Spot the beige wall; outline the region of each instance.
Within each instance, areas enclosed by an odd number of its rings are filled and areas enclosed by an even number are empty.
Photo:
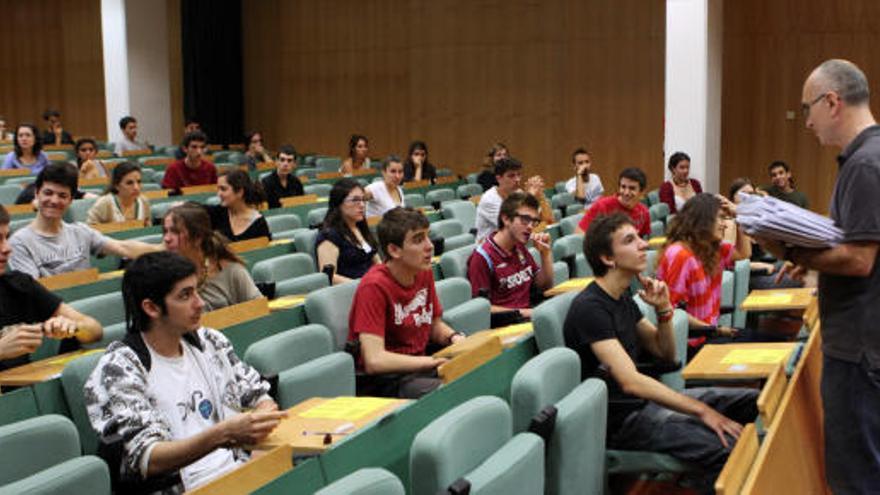
[[[246,127],[264,130],[270,148],[291,141],[301,151],[345,154],[349,135],[355,131],[371,137],[371,156],[405,152],[411,139],[427,140],[432,161],[460,172],[474,171],[491,143],[501,140],[533,171],[543,173],[551,182],[570,176],[570,151],[583,144],[593,151],[596,170],[611,187],[620,169],[635,165],[648,169],[653,188],[661,178],[662,165],[665,2],[656,0],[460,1],[322,1],[244,0],[243,5]]]

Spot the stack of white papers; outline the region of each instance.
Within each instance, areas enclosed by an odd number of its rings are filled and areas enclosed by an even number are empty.
[[[841,243],[843,239],[843,233],[831,219],[776,198],[741,193],[739,197],[741,201],[737,208],[737,222],[747,234],[779,241],[795,246],[810,248],[825,248]]]

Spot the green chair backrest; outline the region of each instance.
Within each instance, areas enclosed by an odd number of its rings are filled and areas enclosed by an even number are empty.
[[[747,312],[740,308],[742,303],[748,295],[749,291],[750,275],[750,259],[744,259],[736,262],[734,269],[734,299],[733,303],[735,307],[733,318],[733,327],[742,328],[746,325]]]
[[[330,184],[322,184],[308,184],[303,187],[304,194],[308,195],[311,194],[315,194],[322,197],[324,196],[328,196],[333,186]]]
[[[470,483],[470,494],[477,495],[539,494],[543,492],[545,484],[545,446],[543,441],[538,435],[531,433],[522,433],[515,436],[497,451],[481,463],[479,467],[465,474],[463,478]]]
[[[572,291],[554,297],[542,303],[533,309],[532,318],[533,330],[539,352],[556,347],[565,347],[563,327],[571,302],[579,292]]]
[[[64,220],[68,222],[85,222],[87,218],[88,212],[97,200],[97,198],[90,198],[88,199],[84,199],[74,200],[64,215]]]
[[[320,323],[328,328],[334,337],[336,350],[343,350],[348,337],[348,318],[353,298],[360,280],[353,280],[343,284],[327,287],[313,292],[308,295],[305,302],[305,312],[308,323]]]
[[[362,468],[332,483],[317,491],[314,495],[405,495],[405,490],[403,484],[395,475],[382,468]]]
[[[447,238],[459,235],[465,232],[465,228],[458,220],[453,219],[441,220],[433,222],[429,225],[431,238],[439,238],[437,237]]]
[[[279,404],[280,408],[289,408],[306,400],[313,397],[325,397],[354,396],[356,392],[355,365],[352,356],[345,352],[334,352],[323,356],[319,357],[297,366],[283,371],[279,374],[277,387]]]
[[[482,187],[478,184],[468,183],[459,186],[456,191],[458,197],[464,199],[471,198],[469,197],[480,195],[483,193]]]
[[[467,261],[474,249],[471,245],[444,252],[441,256],[439,262],[440,268],[443,278],[456,277],[460,277],[467,278]]]
[[[302,223],[298,215],[292,214],[282,214],[267,216],[266,220],[269,226],[270,232],[275,233],[302,227]]]
[[[55,414],[49,414],[0,426],[0,485],[15,482],[80,455],[80,445],[75,425],[66,417]]]
[[[90,375],[95,368],[104,352],[97,352],[80,357],[68,363],[62,372],[61,381],[65,399],[71,414],[71,418],[76,426],[82,446],[83,453],[92,454],[97,451],[98,439],[89,419],[84,398],[84,386]]]
[[[103,326],[107,326],[119,323],[125,321],[125,312],[123,300],[121,292],[113,292],[111,293],[99,295],[77,300],[70,303],[71,306],[78,311],[94,318]]]
[[[251,271],[254,282],[279,282],[315,272],[315,266],[314,261],[311,255],[298,252],[275,257],[260,261],[254,264]]]
[[[260,340],[249,346],[244,355],[244,361],[251,365],[265,377],[274,376],[283,371],[308,362],[319,357],[327,355],[334,351],[334,341],[330,332],[325,326],[318,324],[309,324],[272,335]]]
[[[455,191],[453,189],[445,188],[439,189],[433,189],[425,193],[425,199],[427,203],[432,204],[437,203],[441,203],[445,201],[451,201],[457,199]]]
[[[670,212],[669,206],[665,203],[658,203],[649,207],[650,218],[652,222],[657,220],[665,222]]]
[[[468,279],[461,277],[450,277],[435,282],[435,286],[439,300],[440,300],[443,310],[451,309],[472,299],[472,288]]]
[[[320,157],[315,160],[315,167],[322,172],[337,172],[341,166],[342,162],[341,158],[337,157]]]
[[[560,228],[562,235],[569,235],[574,234],[577,227],[583,215],[579,213],[574,215],[567,216],[563,218],[559,221]]]
[[[476,207],[471,201],[461,201],[451,201],[443,203],[441,211],[444,219],[454,219],[459,221],[467,231],[475,227],[476,213]]]
[[[307,219],[306,223],[309,228],[314,228],[318,227],[322,224],[327,213],[328,209],[327,207],[321,207],[310,210],[307,215]]]
[[[15,495],[25,493],[31,495],[66,495],[72,492],[74,486],[76,493],[87,493],[93,495],[111,495],[111,484],[109,470],[105,462],[96,456],[82,456],[71,459],[13,483],[0,487],[0,495]]]
[[[417,193],[409,193],[404,195],[404,204],[410,207],[417,208],[425,206],[427,203],[423,194]]]
[[[563,208],[576,203],[574,197],[571,193],[565,192],[560,192],[553,195],[551,199],[551,205],[554,209],[559,208]]]
[[[4,184],[0,186],[0,203],[5,205],[14,204],[16,199],[23,189],[19,185],[13,184]]]

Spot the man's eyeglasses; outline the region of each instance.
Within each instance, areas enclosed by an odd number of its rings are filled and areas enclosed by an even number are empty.
[[[830,94],[829,92],[825,92],[817,97],[809,103],[802,103],[802,111],[804,118],[809,117],[812,106],[813,106]]]
[[[516,217],[519,218],[522,223],[536,227],[540,224],[541,220],[540,218],[533,217],[529,215],[525,214],[517,214]]]

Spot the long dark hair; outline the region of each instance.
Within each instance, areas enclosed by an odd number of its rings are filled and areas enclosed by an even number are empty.
[[[689,199],[670,222],[667,240],[660,257],[662,259],[663,255],[670,245],[676,242],[681,242],[691,249],[703,266],[705,273],[710,277],[715,275],[719,267],[721,241],[716,239],[714,231],[718,212],[721,207],[721,203],[714,195],[707,193],[700,193]]]
[[[220,176],[224,177],[234,192],[244,191],[243,199],[246,204],[253,207],[257,207],[261,204],[266,201],[265,194],[259,181],[252,181],[248,173],[238,169],[232,169],[221,173]]]
[[[132,172],[142,172],[140,166],[130,161],[126,161],[118,164],[113,170],[111,181],[105,190],[105,194],[109,193],[118,194],[118,186],[126,175]]]
[[[85,137],[87,138],[81,138],[77,140],[74,146],[74,150],[77,166],[79,168],[81,168],[83,162],[79,155],[79,151],[81,147],[85,144],[90,144],[94,147],[96,152],[98,151],[97,142],[92,138]]]
[[[322,230],[332,229],[356,246],[360,244],[345,222],[341,211],[341,207],[345,199],[355,188],[363,190],[363,186],[358,182],[351,178],[343,178],[336,182],[330,192],[329,196],[327,213],[321,227]],[[377,243],[369,228],[366,218],[356,223],[358,229],[366,242],[370,245],[373,250],[377,250]]]
[[[434,166],[429,162],[429,157],[427,145],[424,141],[416,140],[411,143],[408,151],[407,156],[404,162],[404,170],[407,167],[411,167],[415,170],[415,165],[413,159],[412,161],[412,156],[415,151],[420,150],[425,151],[425,160],[423,164],[423,169],[428,169]]]
[[[241,258],[228,247],[228,240],[220,233],[211,229],[210,217],[204,207],[196,203],[188,202],[171,208],[166,214],[166,218],[170,216],[176,228],[187,232],[190,244],[198,248],[204,257],[217,263],[223,260],[244,264]]]
[[[37,128],[34,124],[28,123],[23,123],[16,126],[13,141],[15,154],[18,159],[22,156],[23,152],[18,140],[18,130],[23,127],[26,127],[30,129],[34,135],[34,143],[32,153],[33,151],[34,156],[38,156],[42,149],[41,137]]]
[[[357,145],[360,140],[364,140],[367,145],[369,145],[369,141],[366,136],[357,134],[353,134],[350,138],[349,143],[349,156],[353,161],[355,157],[356,149]]]

